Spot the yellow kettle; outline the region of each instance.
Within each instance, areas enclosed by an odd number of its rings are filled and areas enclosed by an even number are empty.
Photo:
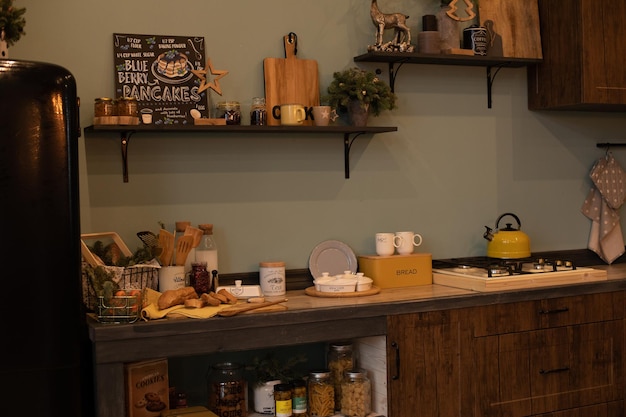
[[[486,230],[483,237],[489,241],[487,245],[487,257],[505,259],[513,259],[530,257],[531,253],[530,248],[530,238],[525,233],[521,231],[521,223],[518,217],[512,213],[504,213],[496,220],[496,231],[485,225]],[[502,229],[499,228],[499,221],[506,216],[511,216],[517,221],[518,229],[513,228],[511,223],[506,223],[506,227]]]

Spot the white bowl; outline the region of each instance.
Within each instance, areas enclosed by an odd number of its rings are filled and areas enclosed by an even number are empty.
[[[368,277],[360,276],[357,281],[356,288],[357,292],[370,290],[373,284],[373,280],[372,279]]]
[[[316,290],[322,292],[334,293],[349,292],[355,292],[356,288],[357,280],[355,279],[350,279],[331,277],[323,277],[315,280],[314,282]]]

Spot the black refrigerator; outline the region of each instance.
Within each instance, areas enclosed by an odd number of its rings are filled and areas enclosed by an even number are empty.
[[[2,249],[3,264],[0,268],[0,316],[2,340],[2,364],[0,368],[2,415],[25,415],[43,417],[93,416],[93,399],[91,361],[81,289],[81,272],[78,170],[79,109],[76,84],[73,75],[63,67],[48,63],[0,59],[0,193]]]

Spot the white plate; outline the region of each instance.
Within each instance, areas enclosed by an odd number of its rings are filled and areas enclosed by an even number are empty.
[[[346,271],[350,271],[354,274],[357,269],[357,260],[354,252],[349,246],[342,242],[335,240],[328,240],[317,245],[313,250],[309,259],[309,269],[314,279],[322,276],[322,272],[328,272],[330,276],[340,274]]]

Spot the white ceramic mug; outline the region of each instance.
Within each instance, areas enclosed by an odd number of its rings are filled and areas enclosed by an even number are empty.
[[[398,254],[404,255],[413,253],[415,247],[422,245],[422,237],[418,234],[411,231],[404,231],[402,232],[396,232],[394,236],[400,239],[399,245],[397,248]]]
[[[312,111],[315,126],[327,126],[331,120],[334,121],[337,117],[336,111],[330,108],[331,106],[326,105],[324,106],[313,106]]]
[[[273,109],[273,116],[278,119],[280,119],[281,125],[294,126],[302,124],[306,118],[306,114],[304,106],[300,104],[283,104],[279,107]],[[278,115],[275,110],[279,110]]]
[[[399,247],[401,239],[393,233],[376,233],[376,251],[377,255],[382,256],[389,256],[394,254],[395,249]]]
[[[159,282],[158,287],[160,292],[178,289],[186,286],[185,271],[184,265],[179,266],[164,266],[159,269]]]

